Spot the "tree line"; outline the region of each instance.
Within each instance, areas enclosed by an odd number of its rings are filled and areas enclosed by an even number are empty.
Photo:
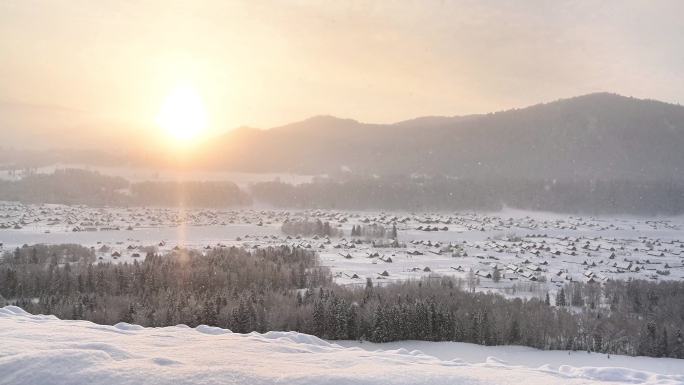
[[[507,207],[534,210],[575,213],[606,214],[676,215],[684,213],[684,184],[674,181],[656,181],[634,182],[626,180],[564,180],[497,178],[493,179],[459,178],[444,176],[376,176],[348,175],[335,178],[315,178],[311,183],[291,184],[276,181],[255,183],[246,190],[231,182],[168,182],[158,181],[132,182],[119,177],[113,177],[86,170],[66,169],[56,171],[52,174],[31,174],[17,181],[0,180],[0,200],[34,203],[49,203],[124,206],[156,205],[164,206],[215,207],[248,206],[254,201],[284,208],[304,208],[394,210],[479,210],[494,211]]]
[[[280,207],[346,209],[403,210],[480,210],[495,211],[507,206],[522,209],[574,213],[603,214],[620,214],[625,213],[647,215],[665,214],[674,215],[684,213],[684,184],[673,181],[658,181],[636,182],[625,180],[578,180],[489,178],[454,178],[446,176],[387,176],[374,177],[352,176],[338,179],[318,178],[309,183],[291,184],[278,181],[256,183],[249,188],[254,200]]]
[[[284,221],[281,227],[281,231],[285,234],[292,236],[310,236],[335,237],[339,237],[344,236],[343,231],[330,224],[330,222],[326,221],[324,222],[319,219],[313,220],[308,219],[298,220],[288,220],[290,219]]]
[[[0,180],[0,200],[28,203],[84,204],[94,206],[179,206],[202,207],[226,207],[251,205],[251,196],[232,182],[174,182],[158,181],[130,182],[123,178],[104,175],[92,171],[77,169],[62,169],[50,174],[31,174],[17,181]]]
[[[385,226],[376,223],[367,225],[368,224],[353,225],[351,231],[351,237],[359,237],[373,239],[391,239],[396,240],[398,236],[396,224],[393,224],[389,231]]]
[[[353,339],[383,342],[402,340],[457,341],[489,345],[517,344],[543,349],[581,350],[620,354],[684,358],[682,327],[684,323],[684,283],[675,281],[652,282],[640,280],[612,281],[602,284],[573,283],[563,288],[563,298],[507,298],[498,294],[463,290],[463,279],[435,276],[419,280],[379,285],[371,280],[360,286],[341,286],[334,283],[330,271],[318,264],[317,254],[306,249],[286,246],[250,250],[226,247],[203,251],[180,249],[162,256],[151,252],[140,263],[93,263],[90,254],[80,249],[27,246],[13,252],[6,252],[0,262],[0,295],[9,303],[15,304],[32,313],[54,314],[63,319],[84,319],[103,324],[126,322],[147,326],[190,325],[208,324],[241,332],[277,330],[293,330],[328,339]]]

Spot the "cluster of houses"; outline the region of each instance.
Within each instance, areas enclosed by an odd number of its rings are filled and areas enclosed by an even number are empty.
[[[641,278],[646,279],[684,279],[684,242],[677,237],[684,223],[671,220],[610,219],[568,216],[555,218],[527,216],[512,218],[474,213],[375,213],[338,210],[264,210],[248,209],[234,210],[155,208],[101,208],[55,205],[26,205],[10,202],[0,203],[0,231],[69,232],[126,232],[127,241],[107,241],[105,234],[97,244],[91,245],[101,259],[123,261],[143,257],[150,250],[165,251],[184,246],[205,250],[217,247],[241,246],[256,249],[263,247],[285,245],[318,251],[321,256],[321,263],[329,267],[341,283],[363,283],[368,278],[390,281],[426,276],[450,275],[464,277],[472,271],[483,283],[490,284],[496,279],[501,286],[520,281],[559,286],[569,281],[601,283],[613,279]],[[138,230],[180,226],[211,226],[219,228],[240,227],[240,236],[226,230],[226,235],[210,242],[203,239],[137,239]],[[282,222],[301,219],[326,221],[341,231],[341,237],[286,235],[279,230]],[[351,236],[350,228],[359,225],[379,225],[399,230],[397,239],[370,239]]]
[[[208,209],[187,209],[152,207],[136,207],[126,208],[110,207],[100,208],[81,206],[54,205],[50,204],[39,205],[23,204],[15,202],[0,202],[0,229],[22,229],[34,231],[49,232],[67,231],[74,232],[115,231],[132,230],[142,228],[171,227],[180,225],[199,226],[223,226],[233,224],[251,224],[257,226],[282,223],[291,213],[284,210],[230,210]]]

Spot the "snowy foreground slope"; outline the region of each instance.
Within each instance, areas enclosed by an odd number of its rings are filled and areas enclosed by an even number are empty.
[[[510,365],[493,358],[481,363],[467,363],[460,360],[443,360],[415,351],[402,350],[370,351],[354,347],[344,347],[329,343],[312,336],[290,332],[272,332],[264,334],[236,334],[224,329],[202,326],[193,329],[183,326],[160,328],[147,328],[126,324],[103,326],[84,321],[64,321],[51,316],[31,315],[16,307],[0,307],[0,384],[270,384],[274,383],[305,384],[520,384],[684,384],[681,364],[676,359],[669,362],[675,367],[666,374],[634,369],[603,367],[542,366],[537,368]],[[624,358],[619,362],[636,361],[642,358]]]

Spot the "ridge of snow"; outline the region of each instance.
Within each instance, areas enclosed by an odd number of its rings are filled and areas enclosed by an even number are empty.
[[[15,306],[0,307],[0,384],[219,384],[269,384],[279,382],[293,384],[509,384],[606,384],[684,385],[684,375],[655,373],[647,371],[613,367],[576,367],[562,364],[557,370],[548,365],[535,368],[511,365],[493,355],[481,363],[467,363],[459,359],[445,360],[418,351],[404,348],[372,351],[331,343],[309,335],[293,332],[276,332],[240,334],[224,329],[203,325],[191,329],[184,325],[156,328],[148,328],[122,323],[112,326],[83,321],[60,320],[53,316],[33,315]]]

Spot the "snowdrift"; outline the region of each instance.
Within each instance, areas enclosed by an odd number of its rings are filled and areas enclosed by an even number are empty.
[[[655,373],[616,367],[575,367],[564,365],[554,369],[548,365],[535,368],[512,366],[494,358],[476,364],[455,360],[442,360],[415,350],[369,351],[354,347],[342,347],[305,334],[285,332],[238,334],[225,329],[202,326],[193,329],[183,325],[161,328],[148,328],[122,323],[112,326],[98,325],[90,322],[60,320],[53,316],[31,315],[16,306],[0,307],[0,384],[70,384],[271,384],[275,383],[298,384],[481,384],[544,384],[684,384],[684,375]]]

